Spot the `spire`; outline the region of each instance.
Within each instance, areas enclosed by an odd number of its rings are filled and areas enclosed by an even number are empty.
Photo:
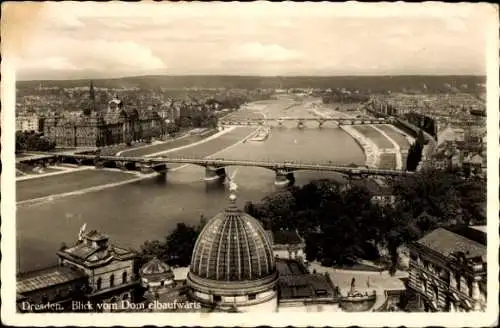
[[[96,108],[95,99],[95,92],[94,87],[92,79],[90,82],[89,93],[90,99],[92,103],[92,112],[95,112]]]

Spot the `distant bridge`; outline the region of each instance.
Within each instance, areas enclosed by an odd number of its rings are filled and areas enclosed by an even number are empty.
[[[139,170],[144,173],[155,172],[166,175],[168,170],[167,164],[190,164],[205,167],[205,182],[223,180],[226,176],[226,172],[225,168],[229,166],[242,166],[261,167],[275,171],[276,175],[275,185],[287,185],[294,181],[294,172],[305,170],[314,171],[335,172],[343,174],[349,177],[359,177],[380,176],[391,177],[412,175],[413,172],[398,170],[379,169],[363,167],[349,166],[341,166],[328,163],[310,163],[287,161],[264,161],[242,160],[225,159],[221,158],[213,159],[161,157],[150,158],[148,157],[125,157],[92,155],[70,154],[57,154],[31,159],[19,159],[19,163],[26,163],[34,165],[45,165],[58,162],[101,167],[107,167],[120,168],[124,170]]]
[[[336,126],[345,125],[381,124],[389,124],[393,122],[393,118],[335,118],[313,117],[280,117],[276,118],[259,118],[251,119],[253,118],[243,119],[223,119],[219,121],[219,126],[223,127],[228,126],[259,126],[271,123],[275,123],[278,127],[283,125],[285,121],[293,121],[297,122],[297,127],[301,128],[304,127],[306,122],[317,122],[320,128],[327,122],[334,122]]]

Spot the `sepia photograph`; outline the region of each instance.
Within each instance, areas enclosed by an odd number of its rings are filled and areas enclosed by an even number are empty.
[[[2,2],[1,188],[2,194],[2,322],[12,325],[111,325],[286,326],[324,325],[399,326],[496,326],[498,313],[499,127],[498,91],[499,7],[491,4],[392,3],[149,2],[48,2],[34,3]]]

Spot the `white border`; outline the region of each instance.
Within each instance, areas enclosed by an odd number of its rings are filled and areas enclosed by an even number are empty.
[[[84,326],[94,325],[101,326],[121,325],[126,326],[141,326],[147,324],[179,326],[184,325],[217,326],[255,326],[259,325],[280,326],[290,325],[299,326],[336,326],[355,325],[371,327],[384,326],[416,325],[421,326],[433,325],[453,327],[467,327],[490,326],[497,322],[498,306],[498,242],[499,184],[498,175],[499,109],[498,56],[499,46],[498,23],[498,9],[492,5],[478,4],[476,9],[484,9],[485,21],[490,21],[487,57],[487,77],[488,179],[488,278],[488,311],[483,313],[330,313],[299,314],[279,313],[259,316],[248,314],[167,314],[163,313],[81,314],[16,314],[15,309],[15,227],[16,202],[15,197],[14,141],[15,75],[12,63],[13,57],[5,50],[6,30],[4,23],[5,15],[2,15],[2,80],[1,96],[2,106],[1,118],[3,130],[1,138],[3,152],[1,154],[3,166],[1,190],[2,236],[1,244],[2,254],[1,272],[2,282],[1,294],[3,302],[1,310],[3,322],[8,325],[25,326],[31,325],[42,326],[63,326],[67,325]],[[333,10],[338,11],[339,16],[386,16],[422,15],[434,15],[439,16],[450,7],[468,12],[473,4],[469,3],[453,4],[371,4],[349,3],[326,7],[325,3],[297,3],[271,4],[256,3],[252,5],[246,4],[254,14],[264,15],[271,9],[279,10],[280,6],[295,6],[300,7],[296,14],[304,13],[321,15],[326,11]],[[201,5],[198,3],[182,4],[186,9],[203,16],[203,11],[194,11]],[[234,4],[240,6],[244,4],[212,3],[229,11]],[[128,6],[137,4],[114,3],[115,6]],[[7,25],[9,29],[15,28],[11,23]],[[413,6],[410,11],[407,6]]]

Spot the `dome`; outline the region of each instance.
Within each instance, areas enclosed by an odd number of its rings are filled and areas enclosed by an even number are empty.
[[[268,236],[259,221],[237,208],[234,203],[236,198],[233,194],[230,198],[231,206],[223,212],[218,214],[207,223],[197,239],[193,252],[190,269],[190,276],[208,281],[219,281],[228,283],[235,282],[245,282],[259,280],[276,276],[276,267],[272,247]]]
[[[141,277],[149,279],[147,281],[155,280],[172,279],[174,276],[173,272],[169,266],[155,257],[151,260],[142,266],[140,270]]]

